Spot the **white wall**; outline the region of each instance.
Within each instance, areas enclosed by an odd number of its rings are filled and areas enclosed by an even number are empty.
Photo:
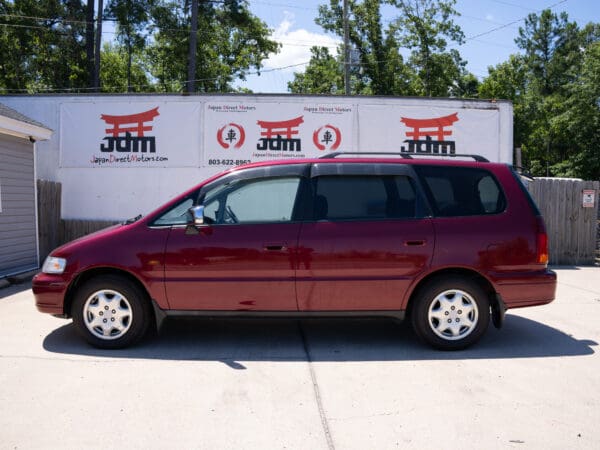
[[[51,140],[37,142],[37,178],[62,182],[62,217],[66,219],[83,219],[120,220],[149,212],[179,193],[217,172],[212,168],[203,167],[191,168],[72,168],[60,167],[60,105],[64,102],[71,102],[90,97],[66,96],[20,96],[2,98],[3,103],[43,124],[55,132]],[[95,101],[112,102],[122,102],[130,99],[135,102],[149,101],[147,97],[102,96],[93,98]],[[197,98],[176,96],[172,99],[178,101],[198,101]]]
[[[354,115],[350,147],[343,148],[349,150],[376,151],[389,143],[384,139],[378,144],[379,148],[364,149],[366,142],[376,142],[389,134],[390,112],[405,108],[408,114],[418,109],[437,108],[447,108],[469,117],[477,114],[476,109],[484,110],[488,121],[493,120],[498,131],[493,138],[477,144],[482,151],[474,151],[496,161],[512,163],[512,105],[508,102],[467,101],[444,99],[413,99],[362,97],[317,97],[256,95],[252,96],[180,96],[176,95],[138,96],[113,95],[99,96],[8,96],[0,97],[1,102],[38,121],[55,132],[50,140],[37,143],[37,178],[62,182],[62,217],[68,219],[95,219],[118,220],[149,212],[172,197],[226,167],[208,165],[205,158],[204,137],[200,141],[200,148],[191,147],[182,150],[195,155],[200,154],[200,165],[196,167],[89,167],[61,167],[60,158],[61,133],[60,114],[62,103],[84,102],[105,103],[126,103],[171,102],[204,104],[208,102],[244,102],[248,104],[283,104],[342,104],[352,106]],[[381,109],[383,118],[379,121],[365,115],[362,120],[357,112],[361,108],[371,111]],[[498,113],[493,118],[489,114],[492,109]],[[205,123],[204,110],[201,114],[201,123]],[[200,126],[197,133],[204,133]],[[394,115],[393,123],[399,122]],[[378,125],[383,129],[372,129]],[[373,139],[364,137],[368,133]],[[463,121],[460,126],[469,125]]]

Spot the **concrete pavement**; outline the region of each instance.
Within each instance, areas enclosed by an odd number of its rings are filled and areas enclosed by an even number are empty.
[[[408,325],[382,320],[170,320],[158,337],[152,337],[136,347],[119,351],[100,351],[88,346],[76,335],[71,322],[36,312],[28,285],[11,286],[0,291],[0,448],[160,448],[345,449],[440,448],[451,449],[538,448],[542,449],[597,448],[600,441],[600,358],[597,351],[600,340],[600,267],[595,267],[559,268],[558,299],[550,305],[509,311],[504,328],[498,332],[492,326],[479,344],[463,352],[447,353],[432,350],[418,343]]]

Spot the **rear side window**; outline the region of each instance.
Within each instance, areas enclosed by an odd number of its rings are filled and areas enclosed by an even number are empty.
[[[414,166],[415,171],[419,174],[425,187],[426,193],[433,208],[436,216],[446,217],[497,214],[505,210],[506,206],[506,200],[503,192],[495,178],[489,171],[477,168],[425,166]]]
[[[314,219],[319,220],[371,220],[415,217],[415,192],[412,184],[408,177],[402,176],[349,176],[337,175],[335,176],[321,176],[316,178],[314,212]]]

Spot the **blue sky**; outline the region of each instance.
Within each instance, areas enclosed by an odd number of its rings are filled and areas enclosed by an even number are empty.
[[[514,42],[524,18],[530,13],[537,12],[549,7],[556,12],[567,12],[571,21],[576,21],[581,27],[589,22],[600,22],[600,0],[458,0],[455,7],[461,15],[456,21],[461,27],[467,39],[466,43],[458,48],[463,58],[468,61],[468,70],[481,79],[487,75],[487,67],[505,61],[511,53],[517,53],[518,49]],[[292,2],[292,0],[248,0],[253,13],[264,21],[273,31],[273,38],[282,43],[282,50],[264,62],[264,71],[261,76],[249,75],[246,82],[240,82],[236,85],[252,89],[256,93],[287,93],[287,82],[293,79],[293,72],[303,71],[306,63],[310,58],[310,46],[315,45],[326,45],[334,51],[339,41],[338,37],[324,32],[314,21],[318,10],[318,5],[328,3],[328,0],[309,0]],[[396,9],[386,6],[382,10],[383,22],[389,21],[396,17]],[[288,66],[296,66],[283,69]]]

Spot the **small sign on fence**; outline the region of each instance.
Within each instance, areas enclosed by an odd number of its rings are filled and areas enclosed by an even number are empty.
[[[582,206],[585,208],[593,208],[595,204],[595,190],[591,189],[593,190],[583,190],[582,193],[583,193]]]

